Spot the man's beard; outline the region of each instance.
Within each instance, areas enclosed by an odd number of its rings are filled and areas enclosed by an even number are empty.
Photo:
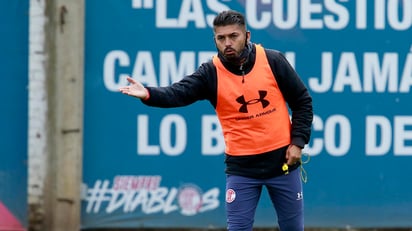
[[[240,53],[234,50],[235,51],[231,53],[226,55],[226,51],[223,52],[223,55],[225,59],[229,62],[235,62],[233,63],[239,62],[240,58]],[[229,49],[231,49],[230,47]]]
[[[243,63],[246,58],[248,54],[248,47],[247,49],[248,43],[247,38],[245,39],[244,48],[239,52],[238,52],[232,48],[227,48],[224,50],[219,52],[224,59],[226,61],[232,63],[236,65]],[[228,49],[232,50],[234,51],[227,55],[226,56],[226,51]]]

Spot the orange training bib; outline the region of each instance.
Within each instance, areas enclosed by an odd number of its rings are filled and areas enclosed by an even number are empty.
[[[230,155],[250,155],[262,153],[277,149],[290,144],[291,124],[289,117],[288,108],[271,69],[268,63],[265,52],[263,47],[256,45],[256,61],[252,70],[248,74],[244,75],[244,81],[242,84],[242,76],[236,75],[227,70],[216,56],[213,58],[213,62],[217,69],[217,77],[218,87],[216,111],[222,127],[226,147],[225,152]]]

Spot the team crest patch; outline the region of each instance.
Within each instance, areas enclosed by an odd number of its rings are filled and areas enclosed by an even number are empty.
[[[231,203],[235,200],[236,196],[236,194],[234,190],[232,189],[228,189],[226,192],[226,201],[227,203]]]

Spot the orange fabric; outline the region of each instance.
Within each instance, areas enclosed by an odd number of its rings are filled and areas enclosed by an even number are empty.
[[[217,57],[213,57],[213,62],[217,69],[218,84],[216,112],[221,123],[226,147],[225,152],[230,155],[250,155],[259,154],[280,148],[290,144],[291,125],[289,117],[288,108],[267,60],[264,48],[256,44],[256,61],[252,70],[246,75],[242,76],[236,75],[228,71]],[[244,78],[244,82],[242,84],[242,78]]]

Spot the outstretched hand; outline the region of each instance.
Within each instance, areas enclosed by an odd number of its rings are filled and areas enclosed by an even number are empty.
[[[127,77],[127,81],[131,84],[130,85],[122,87],[119,88],[119,91],[124,94],[127,95],[142,99],[144,99],[148,97],[148,92],[146,88],[139,82],[130,77]]]

